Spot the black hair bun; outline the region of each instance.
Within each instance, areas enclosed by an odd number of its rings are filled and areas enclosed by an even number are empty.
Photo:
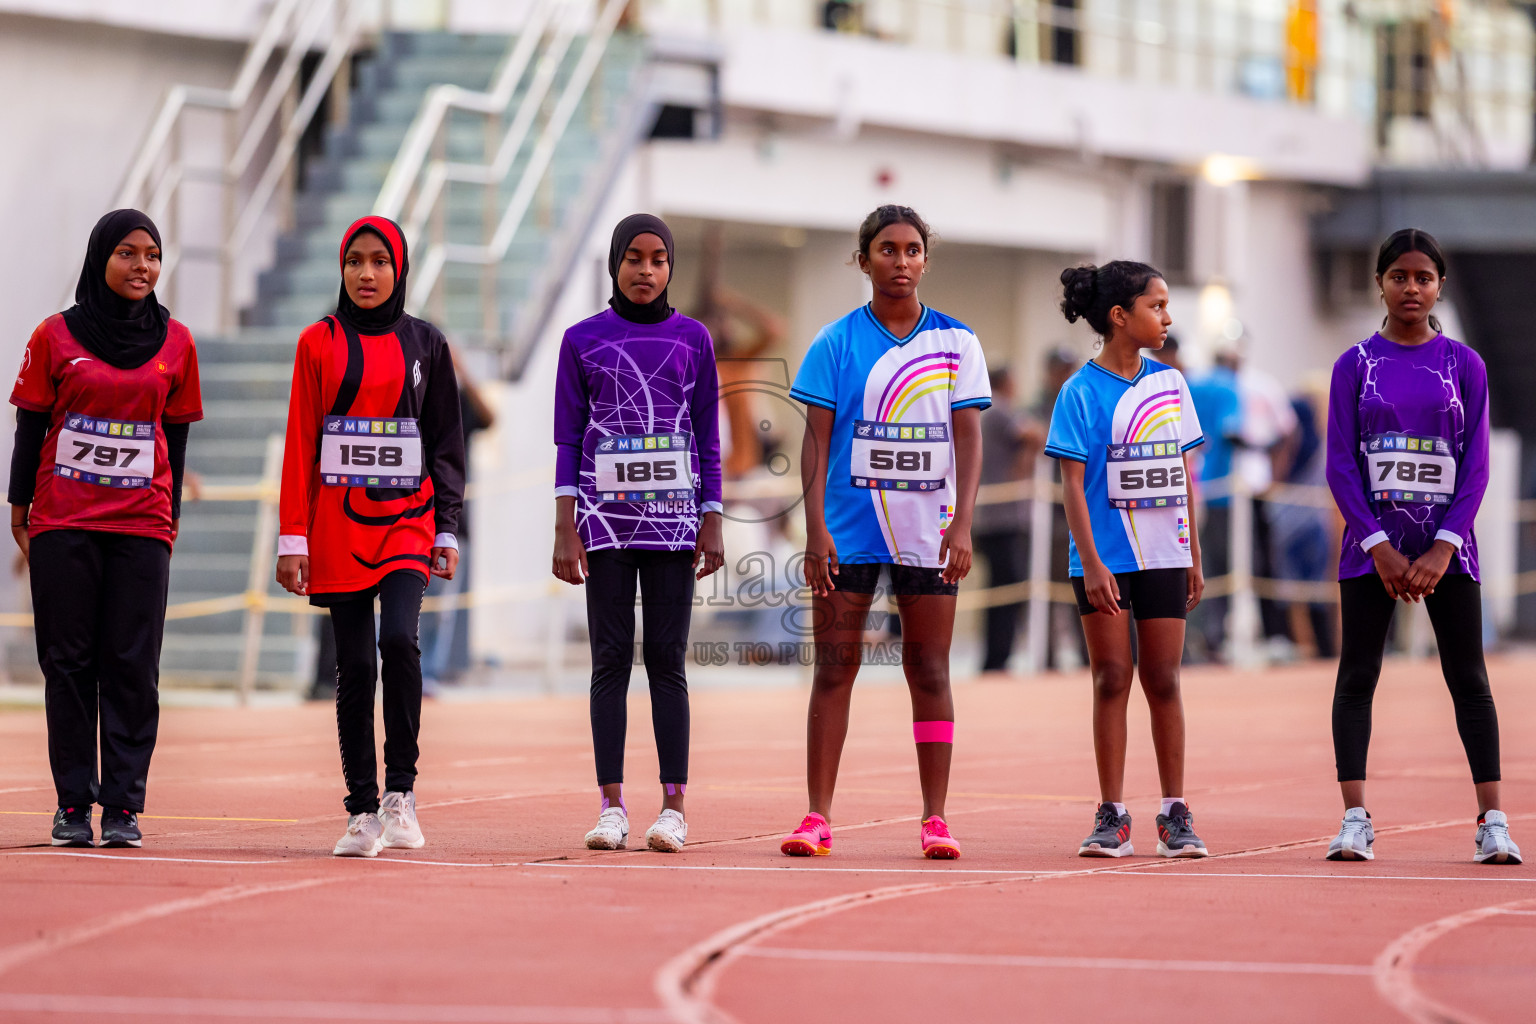
[[[1064,296],[1061,305],[1062,311],[1068,323],[1074,323],[1085,315],[1092,307],[1095,296],[1098,268],[1092,265],[1065,268],[1059,278],[1064,288]]]

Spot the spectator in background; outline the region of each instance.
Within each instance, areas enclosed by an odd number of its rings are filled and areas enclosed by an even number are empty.
[[[1332,498],[1324,497],[1322,503],[1306,503],[1307,494],[1301,493],[1291,502],[1277,502],[1272,505],[1273,540],[1279,575],[1281,579],[1316,582],[1329,580],[1336,548],[1330,527]],[[1326,458],[1319,411],[1327,408],[1327,383],[1318,382],[1290,399],[1298,426],[1283,477],[1285,483],[1299,487],[1326,488],[1325,468]],[[1292,603],[1289,608],[1291,635],[1300,647],[1315,657],[1331,658],[1337,655],[1335,606],[1330,603]]]
[[[1277,508],[1267,495],[1276,478],[1283,480],[1288,469],[1297,434],[1297,420],[1284,387],[1273,377],[1244,360],[1242,350],[1236,344],[1221,348],[1216,355],[1217,364],[1235,375],[1241,411],[1240,428],[1232,469],[1240,474],[1253,501],[1252,527],[1253,531],[1252,576],[1261,579],[1276,579],[1272,525]],[[1295,657],[1284,603],[1263,597],[1259,603],[1262,630],[1271,660],[1289,660]]]
[[[458,606],[458,596],[471,590],[471,504],[466,498],[458,532],[460,555],[459,570],[452,581],[434,577],[429,583],[425,596],[443,598],[445,607],[422,615],[420,622],[420,646],[423,653],[424,694],[432,696],[441,684],[455,682],[470,668],[469,608]],[[484,398],[456,348],[450,346],[457,378],[464,438],[466,478],[471,471],[470,457],[474,435],[494,425],[496,414]]]
[[[1054,348],[1046,353],[1042,389],[1030,412],[1033,420],[1043,432],[1048,432],[1057,397],[1066,382],[1083,363],[1071,348],[1063,345]],[[1085,637],[1080,625],[1075,599],[1062,603],[1052,600],[1044,664],[1047,669],[1058,667],[1058,643],[1063,640],[1072,645],[1079,666],[1088,663]],[[1063,587],[1070,586],[1068,570],[1069,532],[1064,510],[1060,504],[1053,502],[1050,556],[1050,581]],[[1059,461],[1051,459],[1054,484],[1060,485]]]
[[[1190,393],[1207,442],[1195,451],[1200,463],[1196,497],[1202,517],[1200,527],[1203,566],[1208,586],[1213,584],[1218,596],[1209,596],[1190,613],[1187,640],[1191,660],[1220,660],[1225,635],[1228,600],[1217,582],[1230,573],[1230,506],[1228,478],[1232,471],[1234,445],[1241,433],[1241,406],[1236,375],[1231,369],[1218,363],[1205,373],[1187,379]]]
[[[1036,455],[1044,448],[1044,431],[1017,405],[1015,384],[1007,367],[990,371],[993,405],[981,415],[982,449],[981,485],[1009,484],[1032,480]],[[1028,530],[1031,502],[1025,498],[1001,501],[982,499],[977,502],[973,528],[975,548],[989,563],[989,588],[1013,585],[1028,578]],[[981,672],[1005,672],[1014,647],[1022,601],[988,607],[985,618],[985,652]]]

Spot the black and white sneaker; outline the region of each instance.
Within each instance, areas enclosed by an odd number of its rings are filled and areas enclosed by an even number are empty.
[[[1168,814],[1159,814],[1156,819],[1159,837],[1158,854],[1163,857],[1204,857],[1208,855],[1207,847],[1194,831],[1192,825],[1192,814],[1183,802],[1176,802],[1171,807]]]
[[[104,807],[101,816],[101,847],[129,847],[138,848],[142,846],[142,833],[138,824],[136,813],[122,808]]]
[[[1354,807],[1346,810],[1339,833],[1329,846],[1327,859],[1331,861],[1354,860],[1373,860],[1374,829],[1369,815],[1363,807]]]
[[[1084,857],[1105,857],[1118,858],[1132,855],[1135,851],[1129,839],[1132,821],[1130,813],[1118,813],[1113,803],[1106,802],[1100,805],[1096,812],[1093,833],[1080,844],[1078,855]]]
[[[53,822],[51,842],[54,847],[94,847],[94,835],[91,822],[92,809],[90,805],[58,808]]]

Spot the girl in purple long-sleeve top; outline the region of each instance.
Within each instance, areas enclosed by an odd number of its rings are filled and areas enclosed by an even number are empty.
[[[622,793],[627,693],[635,641],[634,609],[637,585],[642,596],[643,644],[663,791],[663,811],[645,836],[652,850],[681,851],[688,833],[683,811],[687,776],[690,721],[685,666],[694,583],[723,564],[720,445],[717,412],[718,384],[712,341],[704,326],[671,308],[666,299],[674,247],[670,230],[658,217],[634,215],[621,220],[612,237],[608,267],[614,284],[610,308],[569,328],[562,341],[556,382],[554,438],[557,447],[554,575],[571,584],[586,584],[592,667],[590,708],[597,774],[602,800],[599,823],[584,839],[589,849],[623,848],[630,830]]]
[[[1372,699],[1379,678],[1387,633],[1398,599],[1426,603],[1479,804],[1475,861],[1490,863],[1521,863],[1500,804],[1499,727],[1483,655],[1479,569],[1473,524],[1488,481],[1489,422],[1486,366],[1472,348],[1444,336],[1432,311],[1445,281],[1446,262],[1436,241],[1423,231],[1404,229],[1390,236],[1379,251],[1376,276],[1388,313],[1381,331],[1345,352],[1334,364],[1330,394],[1327,480],[1345,523],[1339,571],[1343,639],[1333,707],[1333,739],[1346,816],[1327,856],[1331,860],[1372,860],[1373,824],[1363,804]]]

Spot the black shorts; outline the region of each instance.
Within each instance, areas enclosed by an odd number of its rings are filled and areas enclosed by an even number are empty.
[[[1120,594],[1119,608],[1131,610],[1135,619],[1171,618],[1186,619],[1188,568],[1162,568],[1114,574]],[[1080,616],[1087,616],[1097,611],[1087,598],[1084,577],[1074,576],[1070,579]]]
[[[898,563],[864,562],[840,565],[837,574],[832,578],[836,590],[858,594],[875,594],[883,567],[890,572],[890,594],[894,596],[957,596],[959,583],[946,583],[942,578],[942,570],[935,567],[912,566]]]

